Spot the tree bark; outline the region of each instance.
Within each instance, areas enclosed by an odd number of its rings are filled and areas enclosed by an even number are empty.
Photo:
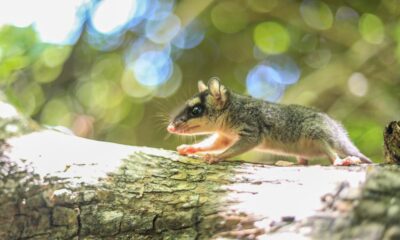
[[[156,238],[205,239],[219,235],[241,237],[252,235],[264,234],[269,228],[293,218],[289,221],[299,220],[307,214],[311,215],[320,202],[318,197],[334,189],[343,177],[336,174],[340,171],[356,183],[363,180],[364,174],[349,168],[340,170],[333,167],[290,167],[284,168],[235,162],[223,162],[219,164],[209,165],[198,159],[179,156],[174,152],[158,149],[133,147],[84,139],[51,130],[46,130],[8,139],[2,148],[1,164],[0,231],[0,238],[13,239],[68,239],[72,238],[93,239],[152,239]],[[318,182],[328,188],[324,189],[314,187],[311,182]],[[296,197],[306,202],[304,206],[296,206]],[[303,192],[309,196],[300,196]]]
[[[400,164],[400,121],[391,121],[386,127],[384,133],[384,149],[385,161],[388,163],[393,163]]]
[[[297,167],[280,167],[231,161],[227,161],[212,165],[206,164],[200,159],[179,156],[175,152],[144,147],[136,147],[89,140],[53,130],[36,130],[30,122],[17,115],[2,115],[0,110],[0,130],[2,138],[0,157],[0,239],[207,239],[221,236],[231,238],[274,237],[281,239],[282,234],[291,234],[290,239],[316,237],[327,224],[326,219],[336,219],[338,214],[349,221],[356,203],[351,205],[346,211],[338,210],[336,203],[342,201],[349,189],[359,190],[365,180],[367,166],[341,167],[321,166]],[[358,201],[360,194],[356,194],[354,203]]]

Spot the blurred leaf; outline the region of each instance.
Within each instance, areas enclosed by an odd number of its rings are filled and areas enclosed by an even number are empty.
[[[368,42],[374,44],[378,44],[382,42],[384,38],[384,27],[382,22],[380,18],[375,15],[366,13],[362,15],[360,21],[359,26],[359,30],[363,38]]]
[[[277,54],[285,52],[289,48],[290,42],[290,37],[286,29],[281,25],[277,23],[273,22],[263,22],[265,23],[258,24],[255,29],[253,37],[256,44],[263,52],[270,54]]]

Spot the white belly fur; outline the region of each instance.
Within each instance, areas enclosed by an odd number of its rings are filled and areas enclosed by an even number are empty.
[[[285,155],[298,156],[308,158],[313,157],[317,157],[325,155],[324,150],[320,142],[313,140],[300,139],[299,141],[291,143],[284,143],[267,139],[265,139],[261,144],[256,147],[256,150],[261,151],[275,153],[281,155]]]

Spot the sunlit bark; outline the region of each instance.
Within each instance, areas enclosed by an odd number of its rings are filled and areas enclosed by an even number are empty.
[[[7,116],[4,111],[0,115],[2,140],[0,155],[0,239],[200,239],[206,239],[219,236],[238,238],[261,236],[278,239],[319,236],[324,239],[328,236],[348,237],[375,236],[367,239],[378,239],[383,236],[395,236],[397,230],[389,225],[386,229],[384,219],[394,219],[390,222],[395,224],[398,201],[392,190],[399,187],[395,180],[397,172],[391,169],[361,166],[339,168],[330,166],[288,167],[279,167],[230,161],[212,165],[206,164],[203,160],[179,156],[175,152],[158,149],[122,145],[85,139],[52,130],[37,130],[28,122],[11,110]],[[360,186],[365,182],[366,169],[373,173],[366,183],[365,192],[361,195]],[[382,202],[371,201],[382,198]],[[382,203],[389,201],[389,205]]]

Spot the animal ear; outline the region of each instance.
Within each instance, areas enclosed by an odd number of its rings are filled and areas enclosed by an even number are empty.
[[[210,92],[210,93],[218,105],[222,106],[226,103],[228,96],[228,91],[226,87],[221,84],[219,78],[215,77],[214,77],[210,79],[208,83],[208,88]]]
[[[205,84],[204,83],[204,82],[200,80],[199,82],[198,80],[198,88],[199,92],[202,92],[208,89],[207,85]]]

